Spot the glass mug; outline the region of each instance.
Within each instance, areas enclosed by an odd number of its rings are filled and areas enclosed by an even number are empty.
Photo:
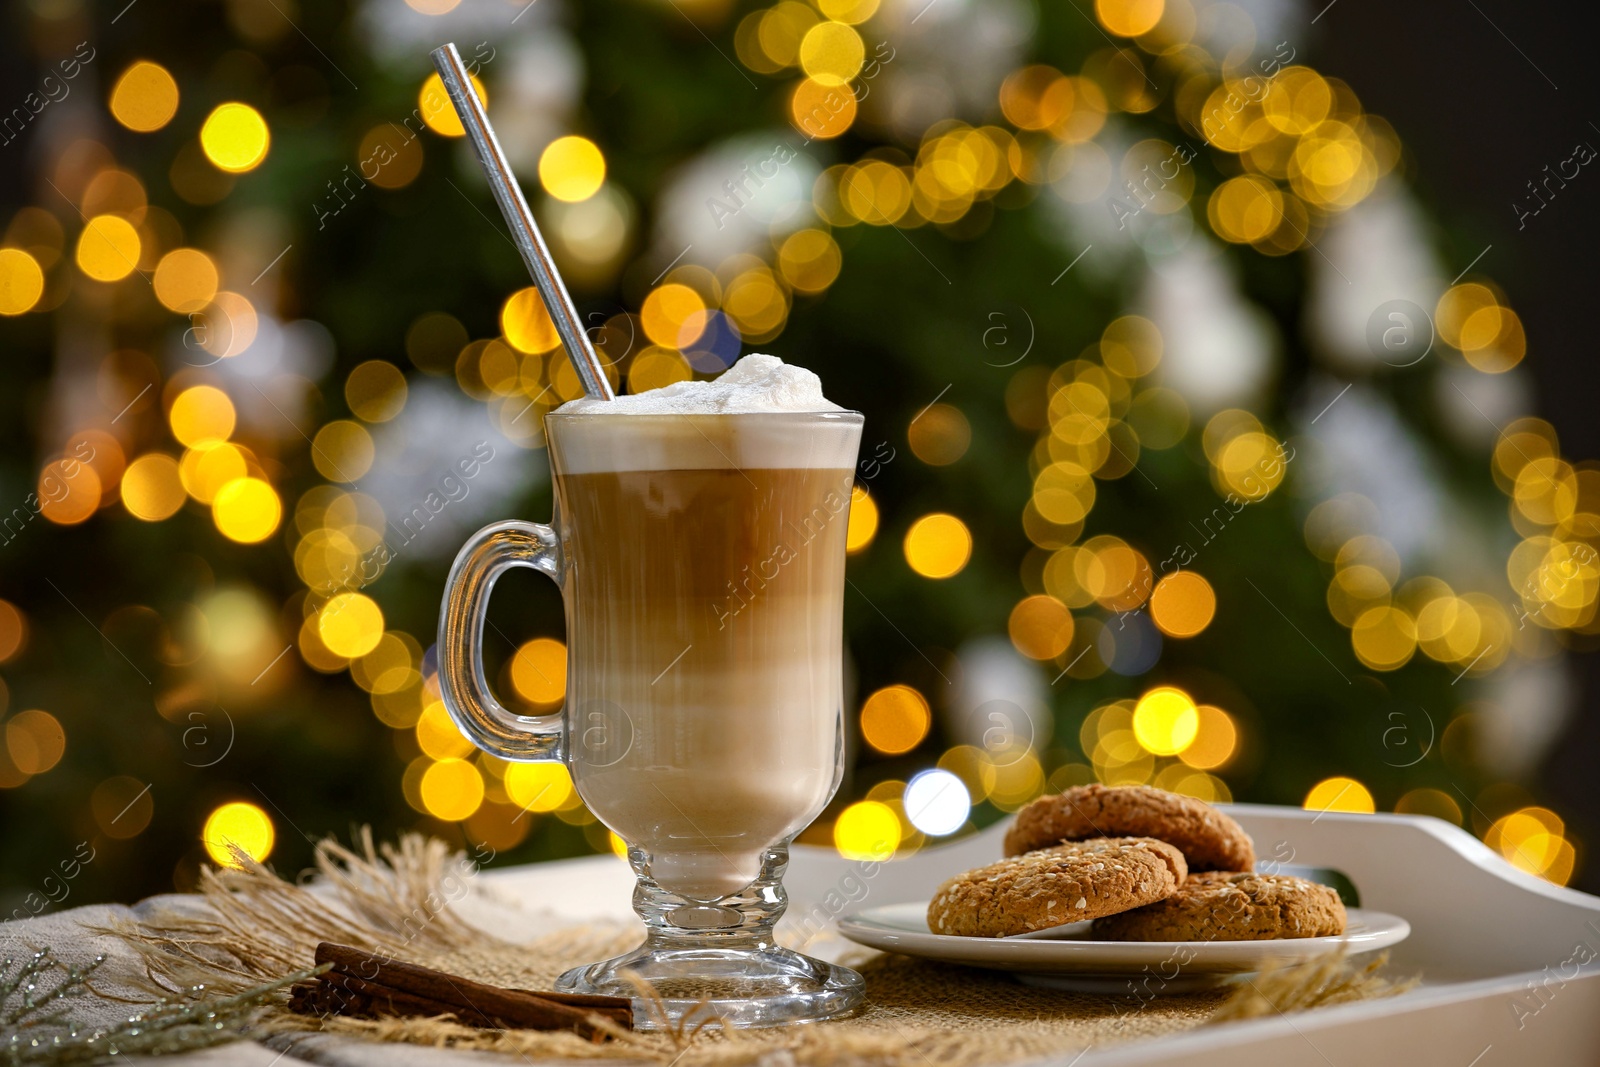
[[[549,414],[545,419],[556,511],[549,526],[515,520],[492,524],[471,537],[458,554],[445,588],[438,639],[441,695],[459,729],[480,749],[510,761],[563,761],[589,811],[623,840],[638,880],[633,906],[645,923],[645,942],[624,956],[569,971],[556,982],[561,991],[637,996],[627,971],[651,983],[665,1006],[666,1018],[640,1016],[640,1026],[654,1028],[680,1020],[709,998],[709,1012],[734,1026],[759,1026],[830,1017],[853,1009],[863,994],[859,974],[776,946],[772,931],[788,900],[781,883],[791,839],[821,812],[840,784],[843,766],[842,614],[848,513],[863,416],[854,412],[718,414]],[[569,648],[565,707],[553,715],[523,716],[496,701],[481,664],[485,608],[497,576],[519,565],[546,573],[562,590]]]

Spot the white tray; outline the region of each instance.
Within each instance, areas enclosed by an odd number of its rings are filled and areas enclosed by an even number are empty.
[[[1397,997],[1238,1023],[1087,1051],[1073,1067],[1119,1067],[1179,1063],[1189,1067],[1276,1067],[1287,1064],[1340,1067],[1600,1065],[1600,898],[1558,887],[1517,870],[1469,834],[1439,820],[1414,816],[1317,813],[1273,806],[1225,806],[1256,840],[1258,854],[1287,863],[1333,868],[1351,877],[1364,907],[1399,915],[1411,923],[1411,936],[1390,950],[1393,972],[1422,975],[1422,986]],[[856,909],[924,900],[944,877],[998,859],[1005,827],[1003,823],[965,839],[878,864],[843,859],[832,849],[795,846],[785,881],[791,901],[788,923],[811,934]],[[629,918],[633,875],[617,858],[598,856],[497,872],[491,876],[498,889],[571,918]]]

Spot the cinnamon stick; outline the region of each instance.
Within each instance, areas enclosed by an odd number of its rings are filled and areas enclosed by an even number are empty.
[[[568,1029],[597,1041],[609,1035],[596,1023],[599,1018],[629,1029],[632,1025],[632,1004],[630,998],[505,989],[325,941],[317,947],[315,962],[331,966],[316,983],[299,983],[291,991],[290,1009],[303,1012],[357,1015],[453,1015],[464,1024],[489,1028]]]
[[[363,992],[333,983],[310,981],[291,986],[290,1009],[302,1014],[351,1016],[363,1018],[452,1016],[464,1024],[484,1028],[504,1029],[512,1028],[506,1020],[494,1018],[473,1010],[460,1008],[393,990],[379,989]]]

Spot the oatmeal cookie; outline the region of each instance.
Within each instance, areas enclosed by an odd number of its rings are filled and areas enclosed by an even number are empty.
[[[1347,915],[1338,894],[1330,887],[1288,875],[1209,871],[1190,874],[1174,894],[1156,903],[1098,919],[1093,927],[1095,936],[1111,940],[1146,941],[1226,941],[1316,937],[1343,934]]]
[[[928,925],[934,933],[970,936],[1002,937],[1114,914],[1158,901],[1174,893],[1188,873],[1181,851],[1169,844],[1149,838],[1123,837],[1074,842],[1033,851],[958,875],[942,884],[928,907]]]
[[[1201,800],[1146,786],[1110,786],[1094,784],[1073,787],[1058,795],[1040,797],[1021,809],[1004,840],[1005,855],[1012,856],[1064,842],[1104,836],[1146,836],[1169,842],[1182,850],[1190,870],[1250,871],[1256,863],[1253,842],[1236,821]]]

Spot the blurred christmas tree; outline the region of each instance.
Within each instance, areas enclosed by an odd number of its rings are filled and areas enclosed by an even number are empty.
[[[1433,813],[1471,827],[1523,867],[1566,882],[1578,857],[1561,821],[1519,783],[1561,723],[1566,635],[1595,630],[1600,475],[1562,460],[1552,428],[1523,414],[1521,324],[1494,283],[1470,273],[1473,252],[1434,235],[1407,192],[1399,137],[1341,82],[1311,69],[1304,14],[1256,15],[1205,0],[1099,0],[1093,10],[1015,0],[787,0],[754,9],[720,0],[594,0],[590,3],[394,0],[316,6],[266,0],[97,11],[71,1],[9,12],[1,262],[4,374],[0,803],[6,913],[182,886],[231,839],[292,869],[322,832],[415,825],[522,860],[613,846],[556,767],[508,766],[475,754],[444,716],[431,681],[438,595],[453,549],[481,522],[549,510],[540,418],[580,389],[493,207],[425,56],[445,39],[461,45],[616,381],[635,391],[718,371],[746,350],[771,350],[820,372],[831,397],[869,416],[850,535],[851,779],[810,836],[856,852],[887,834],[908,850],[1073,781],[1148,782],[1204,797]],[[560,705],[565,653],[555,592],[510,577],[492,611],[499,687],[530,712]]]

